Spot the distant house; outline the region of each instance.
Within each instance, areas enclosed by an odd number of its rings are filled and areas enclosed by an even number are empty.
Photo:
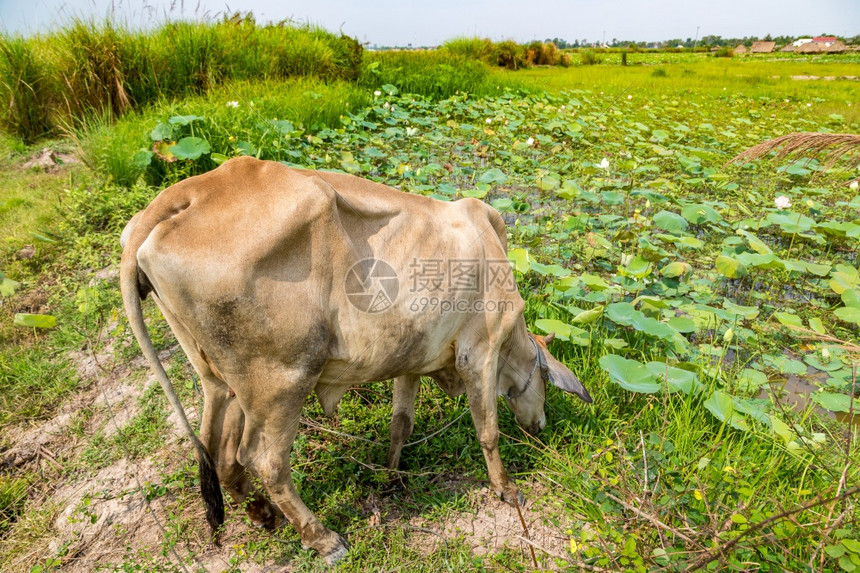
[[[748,49],[742,44],[740,45],[739,45],[733,50],[734,54],[743,54],[748,53]]]
[[[805,44],[812,42],[814,40],[811,38],[800,38],[796,40],[791,44],[791,45],[796,48],[797,48]]]
[[[838,39],[836,37],[828,36],[823,36],[821,37],[814,37],[812,40],[813,42],[829,44],[835,43]]]
[[[750,53],[772,53],[776,45],[774,41],[758,41],[753,43],[750,49]]]
[[[797,47],[792,43],[793,44],[788,44],[781,49],[780,52],[792,52],[796,51]]]

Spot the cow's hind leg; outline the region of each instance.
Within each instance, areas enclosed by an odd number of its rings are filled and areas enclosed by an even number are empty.
[[[245,429],[238,455],[238,459],[241,464],[255,471],[273,500],[298,532],[304,547],[315,549],[329,565],[333,565],[345,556],[349,546],[341,536],[325,527],[307,507],[297,493],[291,475],[290,454],[300,420],[302,405],[313,389],[315,382],[301,372],[279,372],[277,366],[267,371],[266,375],[252,377],[251,383],[255,390],[245,407]]]
[[[249,518],[255,525],[272,529],[284,523],[284,517],[280,510],[267,499],[264,493],[254,486],[244,468],[237,460],[237,453],[243,432],[244,415],[240,405],[226,383],[221,379],[214,366],[182,323],[167,308],[160,308],[191,364],[200,377],[204,396],[204,404],[200,435],[200,439],[214,461],[219,482],[237,504],[244,505]]]
[[[244,507],[248,517],[254,525],[268,529],[275,529],[285,522],[284,516],[278,507],[270,502],[264,493],[254,486],[245,468],[238,462],[237,455],[243,433],[245,420],[244,413],[235,397],[230,395],[229,389],[222,383],[216,385],[212,381],[204,382],[205,394],[204,413],[200,438],[213,457],[220,483],[236,503]]]
[[[389,469],[397,469],[400,459],[402,447],[412,432],[414,427],[415,402],[420,383],[420,375],[406,375],[394,379],[392,417],[390,434],[391,442],[386,464]]]

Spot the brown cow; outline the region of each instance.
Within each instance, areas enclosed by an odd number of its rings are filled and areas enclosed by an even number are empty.
[[[520,495],[503,469],[498,446],[497,395],[505,396],[519,423],[532,433],[544,428],[545,380],[590,402],[590,396],[572,372],[548,353],[545,338],[528,334],[522,312],[524,307],[507,261],[505,226],[497,211],[477,200],[467,199],[449,203],[403,192],[353,176],[289,168],[281,164],[244,157],[230,160],[211,172],[181,182],[163,191],[147,208],[132,219],[124,231],[121,282],[124,304],[133,331],[196,450],[209,523],[216,528],[224,519],[219,481],[237,503],[254,494],[248,512],[256,523],[272,527],[284,516],[299,530],[303,545],[316,549],[330,565],[344,556],[349,546],[341,536],[325,527],[301,500],[293,486],[289,458],[304,401],[314,391],[327,415],[332,414],[344,393],[356,383],[394,379],[394,398],[388,466],[397,466],[402,446],[413,429],[414,403],[421,375],[432,377],[450,396],[465,392],[488,469],[490,488],[510,504]],[[200,440],[194,434],[153,347],[142,317],[140,301],[151,293],[201,380],[205,399]],[[253,489],[245,468],[257,473],[274,504]]]

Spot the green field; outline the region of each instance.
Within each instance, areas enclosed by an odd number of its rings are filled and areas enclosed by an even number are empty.
[[[718,58],[706,54],[658,53],[600,54],[600,64],[583,66],[575,53],[569,66],[500,70],[442,49],[436,52],[366,53],[349,76],[336,63],[297,73],[223,71],[206,87],[148,96],[124,110],[93,108],[46,129],[51,138],[24,143],[8,120],[0,160],[0,270],[4,271],[0,358],[0,563],[2,571],[322,571],[325,564],[302,546],[291,525],[272,533],[253,529],[240,508],[229,508],[222,548],[209,545],[191,448],[174,430],[168,406],[144,366],[124,318],[118,288],[119,233],[130,216],[167,186],[240,154],[351,173],[445,201],[474,196],[496,207],[507,221],[509,252],[532,332],[557,334],[550,350],[579,376],[595,400],[591,406],[551,389],[547,399],[548,428],[538,437],[523,432],[501,400],[502,459],[528,500],[525,533],[515,511],[488,493],[486,469],[464,397],[450,399],[429,380],[421,382],[413,440],[397,473],[384,470],[391,411],[391,383],[375,383],[351,390],[330,420],[315,401],[307,404],[292,458],[297,488],[312,511],[353,545],[342,571],[533,571],[528,535],[540,570],[654,571],[671,570],[853,571],[859,568],[857,372],[860,361],[860,191],[848,184],[860,174],[848,157],[831,165],[809,156],[728,165],[737,153],[770,138],[794,132],[860,133],[860,122],[856,55]],[[145,303],[145,315],[179,394],[192,413],[203,405],[197,379],[154,305]],[[44,146],[75,153],[81,162],[47,173],[21,166]],[[320,53],[341,41],[314,31]]]

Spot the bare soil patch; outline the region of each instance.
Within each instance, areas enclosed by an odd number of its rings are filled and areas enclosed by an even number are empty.
[[[51,149],[46,147],[39,152],[22,165],[22,169],[38,169],[47,172],[55,172],[61,169],[65,165],[77,164],[81,162],[74,155],[67,153],[58,153]]]
[[[516,508],[510,506],[495,497],[487,487],[476,487],[468,492],[469,510],[450,514],[441,521],[429,520],[422,517],[414,517],[408,520],[409,526],[417,529],[412,542],[414,548],[425,554],[429,554],[445,550],[446,541],[462,540],[477,556],[497,552],[505,548],[522,551],[527,558],[526,562],[530,562],[528,543]],[[566,527],[553,519],[562,514],[543,485],[535,483],[517,483],[529,502],[520,510],[528,528],[528,537],[537,549],[538,556],[564,557],[569,541],[565,534]]]

